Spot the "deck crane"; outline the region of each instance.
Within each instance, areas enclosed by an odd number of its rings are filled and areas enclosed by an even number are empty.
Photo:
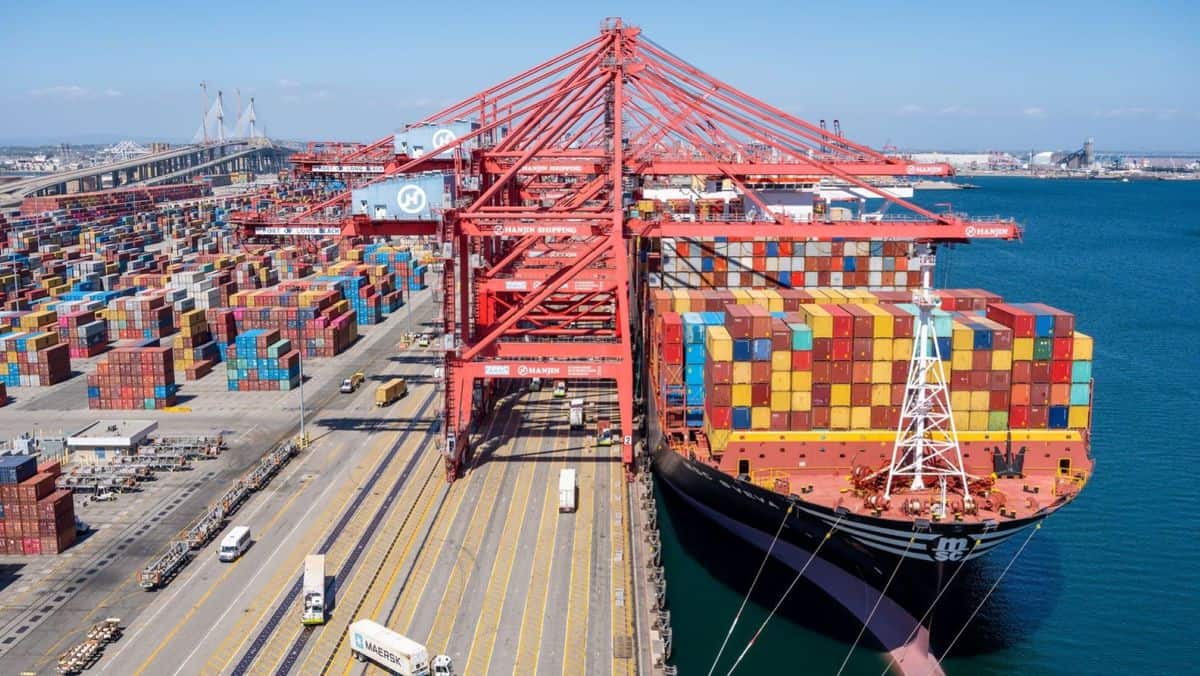
[[[916,163],[871,149],[842,135],[839,123],[831,133],[705,74],[619,19],[605,19],[597,36],[543,63],[461,101],[371,145],[352,149],[344,159],[377,157],[384,170],[356,181],[350,190],[286,218],[266,215],[232,219],[254,232],[280,228],[291,234],[359,236],[434,235],[440,240],[444,269],[440,291],[444,326],[444,454],[448,480],[458,476],[467,453],[477,388],[501,378],[598,379],[615,381],[619,398],[614,437],[627,468],[633,468],[635,390],[647,288],[643,257],[648,240],[746,235],[816,241],[897,239],[927,243],[1019,238],[1020,228],[1010,220],[972,220],[961,214],[936,214],[871,184],[878,177],[953,175],[950,165]],[[770,207],[751,185],[780,176],[835,180],[894,207],[880,219],[835,220],[831,213],[796,217]],[[650,196],[652,186],[674,186],[709,181],[728,185],[739,195],[732,208],[699,213],[674,209]],[[387,163],[378,156],[388,147],[395,153]]]

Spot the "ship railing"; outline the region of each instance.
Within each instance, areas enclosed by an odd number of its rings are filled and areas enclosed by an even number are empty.
[[[767,490],[773,490],[776,479],[784,479],[790,481],[791,475],[790,471],[774,468],[768,469],[752,470],[750,474],[751,478],[751,483]]]

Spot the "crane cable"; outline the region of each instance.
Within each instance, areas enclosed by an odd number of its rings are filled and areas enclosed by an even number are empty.
[[[1033,537],[1042,527],[1042,522],[1039,522],[1031,531],[1020,547],[1010,560],[1001,573],[968,618],[942,654],[938,661],[944,660],[966,629],[1000,583],[1012,566],[1020,556]]]
[[[781,596],[768,615],[759,626],[750,640],[725,675],[731,676],[761,634],[763,630],[779,609],[794,587],[799,581],[808,567],[815,558],[826,542],[830,539],[847,512],[842,512],[834,522],[810,555],[808,559]]]
[[[899,569],[916,538],[915,531],[911,536],[905,548],[883,588],[879,593],[873,606],[867,617],[863,622],[859,632],[843,660],[837,672],[837,676],[841,675],[846,667],[858,643],[861,639],[869,625],[869,624],[895,578]]]
[[[788,508],[761,563],[749,589],[746,594],[731,624],[709,671],[707,676],[712,676],[739,620],[762,573],[794,507],[794,503],[789,503]]]
[[[963,559],[955,569],[949,579],[941,588],[929,607],[919,620],[915,623],[912,629],[900,645],[906,645],[911,641],[918,630],[933,611],[940,599],[949,588],[965,565],[971,554],[977,546],[981,543],[981,539],[975,539],[970,551],[967,552]],[[889,662],[879,676],[886,676],[891,667]],[[898,660],[894,660],[898,666],[905,659],[902,657]]]

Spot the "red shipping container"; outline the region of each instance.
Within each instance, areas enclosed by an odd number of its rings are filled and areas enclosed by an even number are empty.
[[[861,338],[868,339],[873,338],[874,334],[874,316],[862,307],[854,304],[847,304],[840,307],[852,317],[852,335],[856,340]]]
[[[682,343],[682,320],[680,315],[674,312],[668,312],[663,314],[661,319],[663,340],[664,343]]]
[[[1071,383],[1072,369],[1072,363],[1069,361],[1053,361],[1051,365],[1050,381],[1054,383],[1060,383],[1067,384]]]
[[[1011,373],[1005,371],[991,371],[989,377],[989,389],[993,391],[1007,391],[1011,389],[1012,383]]]
[[[753,335],[753,329],[751,316],[745,305],[731,305],[726,308],[726,321],[725,326],[732,338],[739,339],[751,338]]]
[[[1051,363],[1047,361],[1032,361],[1030,382],[1037,383],[1049,383],[1051,380]]]
[[[770,429],[774,431],[787,431],[790,427],[790,412],[786,411],[773,411],[771,414]]]
[[[792,411],[790,415],[791,425],[791,430],[808,430],[813,428],[812,421],[812,415],[811,411]]]
[[[1010,393],[1007,391],[991,391],[989,394],[989,411],[1001,411],[1008,410],[1010,406]]]
[[[1011,329],[1015,337],[1033,337],[1035,318],[1033,314],[1009,304],[1005,303],[994,303],[988,305],[986,312],[987,318],[997,322]]]
[[[823,384],[828,384],[832,382],[832,363],[827,361],[815,361],[812,366],[812,380],[814,384],[820,383]]]
[[[22,538],[23,550],[24,555],[41,555],[41,543],[39,538],[26,536]]]
[[[971,389],[977,391],[988,390],[990,385],[990,377],[992,372],[988,371],[970,371],[969,373],[970,385]]]
[[[795,351],[791,353],[792,370],[797,371],[811,371],[813,362],[813,355],[812,351],[804,350],[802,351]]]
[[[852,382],[853,366],[852,362],[846,361],[836,361],[830,363],[831,375],[831,382],[839,384],[848,384]]]
[[[870,383],[872,378],[872,362],[863,362],[856,361],[851,363],[851,383]]]
[[[1030,405],[1037,407],[1044,407],[1049,404],[1050,394],[1050,388],[1049,384],[1043,383],[1034,383],[1030,385]]]
[[[1027,383],[1031,382],[1032,370],[1032,363],[1028,361],[1014,361],[1012,371],[1012,383]]]
[[[1010,393],[1011,403],[1016,406],[1028,406],[1030,403],[1030,390],[1031,386],[1028,384],[1021,384],[1013,383]]]
[[[760,407],[770,406],[771,400],[771,389],[769,383],[754,383],[751,387],[751,406]]]
[[[1047,427],[1048,419],[1048,408],[1044,406],[1035,406],[1030,406],[1029,419],[1029,427],[1035,429],[1043,429]]]
[[[827,311],[832,317],[833,331],[833,338],[838,338],[849,339],[853,337],[853,316],[840,305],[825,304],[820,306]]]
[[[813,338],[813,344],[812,357],[814,361],[823,362],[828,362],[832,360],[833,349],[832,346],[832,339],[826,338]]]
[[[1052,356],[1054,361],[1071,361],[1073,358],[1073,347],[1074,339],[1069,337],[1065,338],[1055,337],[1052,343]]]
[[[1009,424],[1010,428],[1019,429],[1024,429],[1029,427],[1029,419],[1030,407],[1023,405],[1012,405],[1009,410]]]
[[[888,411],[889,407],[885,406],[872,406],[870,414],[870,424],[872,429],[885,429],[889,427],[887,422],[888,418]]]
[[[851,406],[869,406],[871,403],[871,385],[869,384],[853,384],[851,387]]]
[[[731,408],[727,406],[712,406],[708,412],[709,418],[709,422],[713,428],[720,429],[731,429]]]
[[[732,386],[728,384],[714,384],[709,387],[707,392],[708,398],[706,401],[711,401],[712,405],[718,407],[728,407],[732,405],[731,396]]]
[[[771,342],[773,351],[789,351],[791,348],[791,333],[786,323],[780,319],[772,319],[772,323]]]
[[[908,361],[893,361],[892,364],[891,383],[907,383],[908,373],[910,364]]]
[[[1050,387],[1050,405],[1055,406],[1066,406],[1070,405],[1070,396],[1071,384],[1052,384]]]
[[[48,474],[37,474],[22,482],[18,487],[20,500],[24,502],[35,502],[53,493],[55,489],[55,476]]]
[[[831,385],[823,383],[814,383],[812,387],[812,405],[814,410],[818,407],[828,407],[830,404]]]
[[[57,461],[43,463],[38,465],[37,470],[38,474],[48,474],[54,477],[61,475],[61,463]]]
[[[812,416],[812,420],[811,429],[829,429],[830,419],[830,410],[828,406],[814,406],[811,412]]]
[[[981,371],[986,371],[991,369],[992,359],[992,352],[989,350],[977,350],[972,353],[972,370]]]
[[[835,337],[832,342],[831,361],[837,362],[840,361],[851,361],[854,351],[853,340],[849,338],[839,338]]]
[[[852,343],[853,359],[856,361],[864,361],[868,362],[872,360],[873,356],[873,338],[859,338],[855,337]]]
[[[759,384],[769,384],[771,380],[771,364],[769,361],[751,362],[752,378],[752,383]]]
[[[712,377],[712,383],[732,383],[732,363],[728,362],[712,362],[710,361],[706,370]]]
[[[684,363],[684,346],[680,343],[667,343],[662,346],[663,359],[666,363],[678,365]]]

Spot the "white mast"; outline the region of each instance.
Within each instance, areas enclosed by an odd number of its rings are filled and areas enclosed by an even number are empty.
[[[909,486],[913,491],[927,488],[926,479],[932,479],[940,489],[940,501],[933,506],[934,514],[943,518],[947,512],[948,478],[958,478],[965,507],[971,507],[968,479],[964,469],[950,402],[950,397],[934,325],[933,310],[938,305],[932,289],[932,275],[936,257],[931,247],[924,243],[917,245],[922,277],[921,288],[914,290],[913,301],[919,312],[915,323],[913,352],[908,373],[903,406],[901,413],[884,495],[884,500],[891,500],[894,479],[912,477]]]

